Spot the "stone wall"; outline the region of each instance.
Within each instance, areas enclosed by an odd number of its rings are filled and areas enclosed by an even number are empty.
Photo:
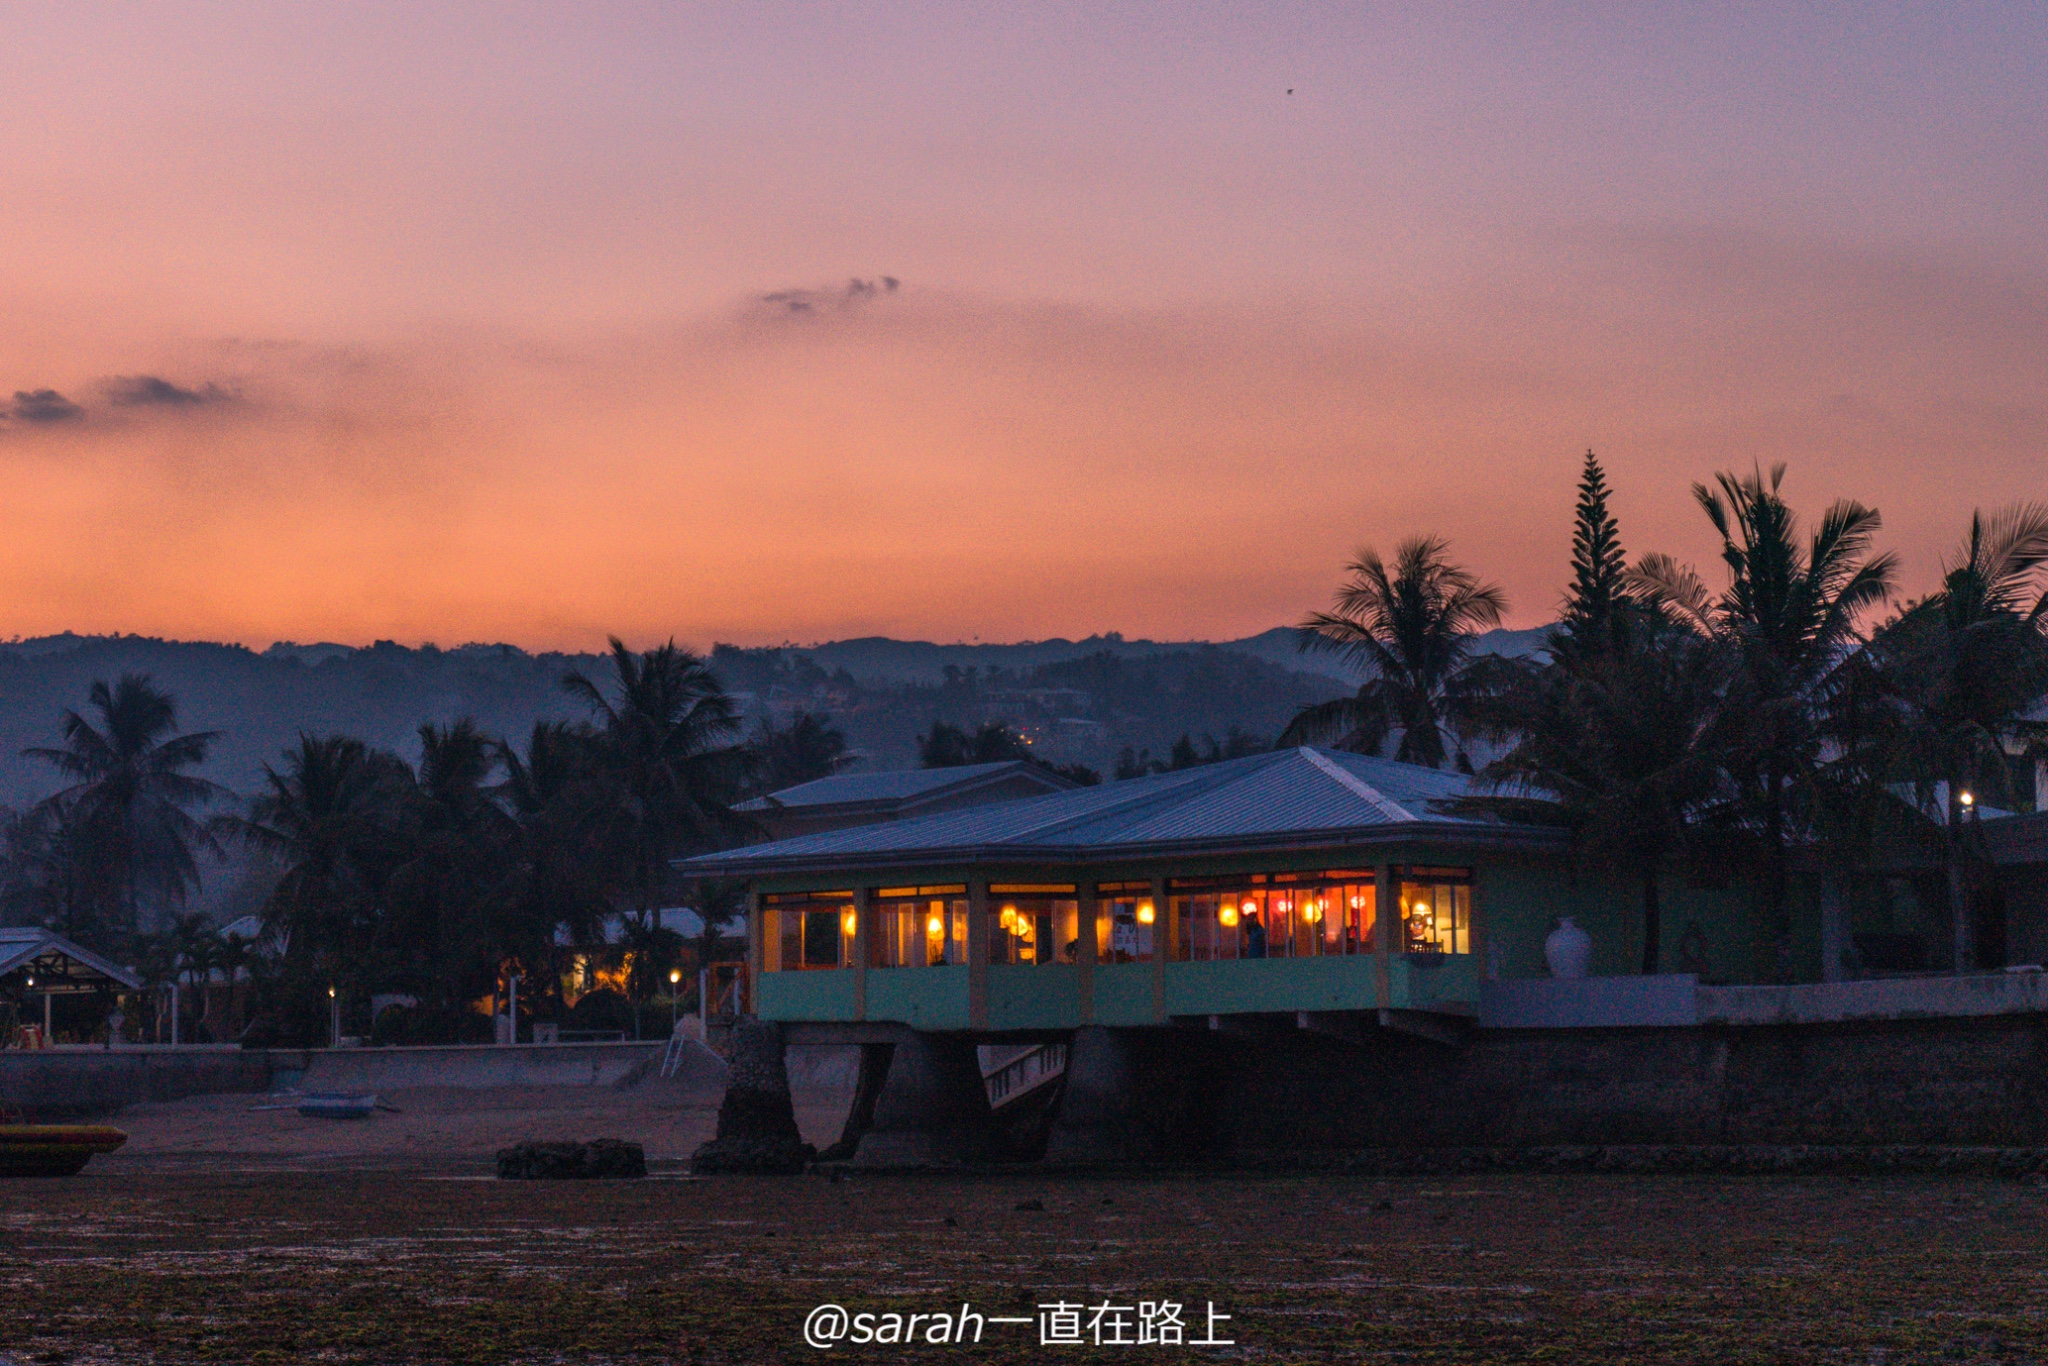
[[[1967,1019],[1737,1027],[1483,1031],[1455,1048],[1382,1031],[1354,1044],[1302,1033],[1220,1042],[1209,1081],[1218,1090],[1216,1146],[1243,1153],[1353,1148],[1591,1144],[1946,1144],[2028,1146],[2048,1144],[2048,1014]]]
[[[111,1115],[127,1105],[149,1101],[167,1101],[198,1094],[268,1092],[276,1069],[305,1069],[308,1055],[297,1050],[248,1050],[225,1048],[191,1048],[61,1049],[0,1052],[0,1106],[21,1107],[33,1121]]]

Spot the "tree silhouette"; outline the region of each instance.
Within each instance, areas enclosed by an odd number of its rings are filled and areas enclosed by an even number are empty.
[[[70,863],[72,924],[84,943],[103,949],[116,949],[139,929],[143,908],[176,908],[200,881],[195,853],[219,850],[214,832],[190,812],[226,795],[223,788],[190,772],[203,763],[217,732],[176,735],[176,703],[146,676],[129,674],[110,687],[104,680],[91,685],[87,714],[67,709],[60,720],[62,747],[29,747],[23,753],[51,764],[72,782],[40,805],[49,829],[63,832],[58,846]]]
[[[1355,694],[1302,708],[1278,739],[1281,747],[1327,740],[1339,748],[1377,754],[1394,731],[1400,732],[1395,759],[1438,768],[1453,760],[1470,770],[1462,736],[1478,721],[1481,699],[1502,684],[1498,662],[1473,656],[1473,635],[1500,624],[1507,603],[1501,590],[1448,560],[1448,542],[1436,537],[1415,537],[1399,544],[1391,567],[1368,547],[1348,568],[1352,578],[1340,589],[1334,611],[1313,613],[1303,624],[1303,649],[1335,653],[1368,675]]]

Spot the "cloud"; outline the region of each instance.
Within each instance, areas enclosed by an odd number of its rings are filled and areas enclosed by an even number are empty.
[[[18,420],[33,423],[54,423],[77,419],[83,416],[85,410],[54,389],[15,391],[9,415]]]
[[[894,294],[902,287],[898,277],[883,275],[872,279],[857,277],[850,278],[843,287],[797,288],[779,290],[759,296],[759,302],[793,315],[805,315],[827,307],[845,308],[855,306],[880,294]]]
[[[189,407],[234,402],[238,395],[210,381],[197,389],[187,389],[155,375],[115,376],[104,383],[104,391],[111,404],[123,407]]]

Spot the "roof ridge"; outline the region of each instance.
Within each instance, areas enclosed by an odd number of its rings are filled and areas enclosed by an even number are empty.
[[[1314,747],[1302,746],[1298,751],[1307,761],[1356,795],[1397,822],[1417,821],[1417,816]]]
[[[1188,769],[1152,775],[1141,782],[1159,784],[1153,791],[1131,795],[1123,801],[1109,802],[1082,812],[1045,821],[1016,831],[996,843],[1009,844],[1028,836],[1041,834],[1083,822],[1094,821],[1110,815],[1124,814],[1165,798],[1185,795],[1205,778],[1216,779],[1208,786],[1219,787],[1239,776],[1238,764],[1199,765]],[[1276,751],[1250,758],[1270,761],[1280,752]],[[1036,800],[1046,800],[1057,797],[1071,797],[1073,793],[1055,793]],[[1244,772],[1266,766],[1266,764],[1245,764]],[[1171,783],[1159,781],[1177,777],[1184,778],[1181,782]],[[1235,771],[1220,774],[1217,770],[1226,767]]]

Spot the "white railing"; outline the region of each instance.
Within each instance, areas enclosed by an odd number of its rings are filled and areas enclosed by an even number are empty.
[[[1061,1078],[1066,1070],[1069,1059],[1069,1044],[1047,1042],[1000,1064],[984,1074],[984,1082],[992,1109],[1011,1104]]]

